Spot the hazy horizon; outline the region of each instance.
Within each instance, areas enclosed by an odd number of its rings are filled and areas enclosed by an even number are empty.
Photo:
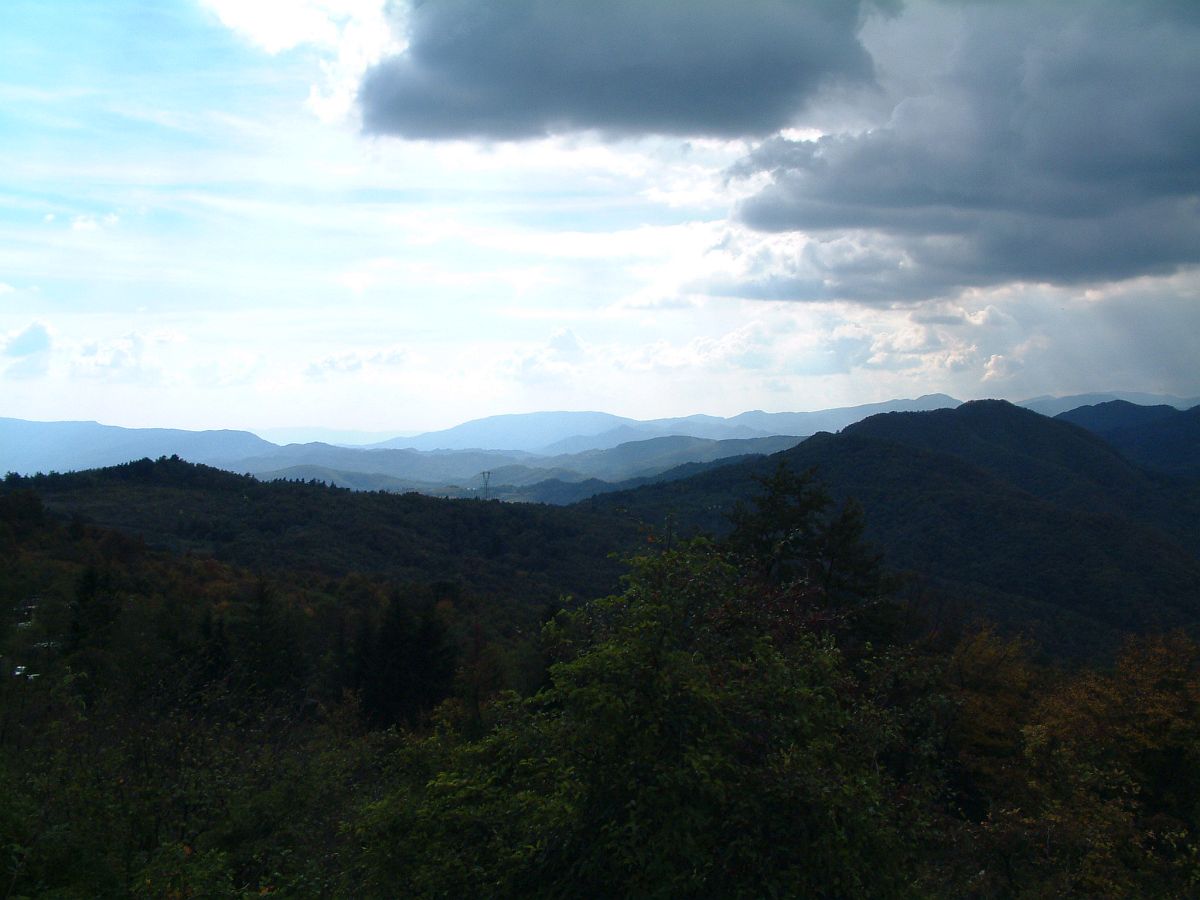
[[[1197,5],[1090,0],[1067,3],[816,2],[463,0],[422,4],[376,0],[166,0],[162,3],[8,0],[0,15],[0,416],[42,421],[88,420],[130,427],[392,433],[439,430],[488,415],[548,410],[600,410],[636,419],[829,409],[942,392],[962,400],[1121,392],[1200,396],[1200,14]]]
[[[30,422],[91,422],[99,425],[130,429],[159,429],[193,431],[244,431],[277,445],[315,442],[350,447],[357,447],[454,430],[460,426],[489,420],[538,415],[602,414],[627,419],[632,422],[650,422],[710,415],[702,411],[648,419],[640,419],[607,410],[564,410],[532,410],[520,412],[497,412],[432,428],[418,430],[399,426],[393,429],[374,430],[344,429],[314,423],[310,425],[296,424],[268,427],[245,426],[237,427],[218,425],[204,428],[188,428],[160,422],[138,425],[92,419],[64,420],[23,419]],[[1076,406],[1087,406],[1111,396],[1141,405],[1172,405],[1180,409],[1186,409],[1200,401],[1200,397],[1188,397],[1120,391],[1099,391],[1075,395],[1041,395],[1023,398],[980,397],[969,400],[1003,399],[1016,405],[1041,406],[1038,401],[1081,398]],[[840,410],[919,400],[927,396],[946,396],[958,402],[970,402],[961,398],[950,397],[940,393],[910,398],[888,398],[884,400],[838,407],[782,410],[744,410],[724,418],[731,419],[746,413],[764,412],[770,415],[784,414],[815,415]],[[1061,405],[1064,411],[1075,406],[1068,404],[1050,404],[1056,409]]]

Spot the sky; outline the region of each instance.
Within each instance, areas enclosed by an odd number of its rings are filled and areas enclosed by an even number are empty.
[[[1123,390],[1197,397],[1200,382],[1200,3],[1187,0],[167,0],[5,0],[0,5],[0,416],[188,428],[323,427],[388,432],[430,430],[497,413],[590,408],[638,418],[818,409],[942,392],[964,399]]]

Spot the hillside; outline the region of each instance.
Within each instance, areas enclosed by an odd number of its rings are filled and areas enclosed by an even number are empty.
[[[755,410],[734,417],[729,421],[776,433],[797,434],[814,434],[821,431],[835,432],[868,417],[888,412],[917,412],[941,409],[952,409],[961,405],[961,401],[944,394],[929,394],[913,399],[901,399],[849,407],[834,408],[810,412],[786,413],[767,413]]]
[[[13,479],[9,487],[33,487],[49,510],[144,539],[150,546],[213,557],[261,572],[300,571],[338,577],[357,572],[414,582],[449,581],[502,600],[536,605],[555,601],[564,594],[598,596],[614,590],[621,565],[608,555],[634,545],[637,530],[629,523],[549,506],[487,503],[476,500],[449,501],[420,495],[354,492],[315,484],[284,482],[265,483],[175,459],[159,459],[76,474]]]
[[[674,435],[625,443],[614,447],[539,458],[494,473],[496,483],[528,484],[537,479],[540,471],[576,472],[581,478],[592,478],[607,482],[650,477],[686,463],[704,463],[737,456],[774,453],[795,445],[800,438],[784,435],[744,439],[715,440],[681,435]],[[511,480],[509,476],[516,476],[521,480]]]
[[[511,451],[503,453],[474,450],[450,451],[419,451],[408,449],[364,449],[338,447],[320,443],[276,447],[257,456],[234,460],[227,468],[232,471],[270,477],[267,473],[299,467],[314,466],[342,473],[384,476],[406,482],[434,485],[449,482],[470,482],[483,470],[523,462],[528,454]]]
[[[739,895],[750,871],[777,896],[823,896],[827,871],[869,871],[859,896],[1010,896],[1012,847],[1037,845],[1049,833],[1066,846],[1059,869],[1074,873],[1080,854],[1134,837],[1149,850],[1114,868],[1098,896],[1187,896],[1189,873],[1158,840],[1164,822],[1189,835],[1200,787],[1194,778],[1200,646],[1175,633],[1126,643],[1111,667],[1064,666],[988,629],[948,629],[920,595],[880,596],[878,576],[856,535],[822,512],[814,490],[780,478],[787,512],[763,501],[742,523],[750,542],[643,542],[618,595],[561,609],[528,593],[480,594],[476,584],[440,579],[437,564],[387,575],[342,570],[337,556],[307,557],[299,568],[244,567],[196,553],[164,553],[134,536],[46,513],[38,493],[81,505],[160,524],[209,503],[229,516],[230,533],[211,536],[216,547],[236,550],[255,520],[283,511],[295,516],[338,505],[376,530],[405,517],[403,498],[336,491],[314,485],[267,485],[176,460],[146,461],[79,475],[4,480],[0,498],[0,793],[13,896],[393,896],[396,883],[422,884],[415,897],[468,893],[481,873],[520,885],[519,896],[576,895],[581,852],[594,872],[608,873],[614,858],[642,860],[650,821],[653,860],[671,859],[680,821],[691,823],[678,869],[698,897]],[[519,525],[498,502],[439,503],[421,498],[418,519],[459,518],[493,539]],[[1094,620],[1048,604],[1021,609],[1034,627],[1081,630],[1076,650],[1095,632]],[[774,546],[754,540],[784,523],[812,535],[786,556],[789,575],[777,578]],[[873,463],[877,440],[822,435],[809,448],[838,441],[850,471]],[[631,864],[632,877],[596,895],[642,896],[641,868]],[[923,490],[957,486],[959,474],[928,466]],[[838,582],[815,583],[834,561],[866,563]],[[365,536],[343,522],[322,537],[351,544]],[[1046,864],[1022,876],[1032,892],[1054,871]],[[519,584],[507,554],[491,554],[487,562]],[[286,551],[289,540],[260,531],[249,538]],[[1009,502],[1004,485],[983,485],[1000,496],[991,516]],[[1112,821],[1113,795],[1135,802]],[[575,532],[570,541],[594,549],[594,534]],[[617,816],[637,826],[604,829]],[[1034,565],[1058,565],[1053,549]],[[993,815],[1020,803],[1021,816]],[[980,873],[998,872],[980,893]],[[394,527],[385,537],[414,539]]]
[[[870,538],[884,551],[889,565],[915,571],[942,602],[978,612],[1035,635],[1045,645],[1075,654],[1111,645],[1123,629],[1146,630],[1200,624],[1200,565],[1195,548],[1200,529],[1200,504],[1173,483],[1154,480],[1086,432],[1000,402],[981,402],[946,411],[876,416],[837,435],[821,434],[782,454],[721,468],[687,479],[598,496],[580,506],[623,514],[658,527],[708,531],[725,529],[728,512],[781,460],[798,469],[814,468],[836,499],[857,498],[864,508]]]
[[[1200,478],[1200,405],[1181,411],[1169,406],[1142,407],[1120,401],[1084,407],[1061,414],[1057,418],[1072,422],[1097,434],[1128,458],[1142,467],[1171,475],[1194,479]]]
[[[1105,434],[1105,438],[1127,456],[1144,466],[1170,474],[1200,480],[1200,405],[1172,416],[1147,424],[1116,429]]]
[[[888,440],[933,452],[952,455],[1036,496],[1081,512],[1126,516],[1149,524],[1165,526],[1186,540],[1191,551],[1200,553],[1200,535],[1187,527],[1196,521],[1194,498],[1180,497],[1180,489],[1131,463],[1109,443],[1066,422],[1051,420],[1003,401],[990,400],[969,402],[955,411],[936,411],[921,415],[897,413],[869,419],[848,428],[845,433]]]
[[[481,472],[490,471],[493,485],[522,488],[545,480],[613,482],[651,476],[688,462],[706,462],[728,457],[775,452],[795,444],[798,439],[784,436],[722,441],[684,436],[670,436],[636,441],[610,448],[549,456],[516,451],[376,449],[368,450],[336,447],[319,443],[281,447],[259,456],[235,461],[228,468],[268,480],[279,477],[320,480],[357,489],[416,490],[432,494],[473,495],[482,485]],[[492,496],[508,496],[500,491]]]
[[[562,592],[591,597],[612,590],[619,567],[609,556],[638,546],[646,524],[660,531],[724,533],[731,510],[758,491],[756,480],[783,462],[798,470],[814,469],[836,499],[857,498],[865,509],[868,533],[893,568],[913,571],[936,602],[1028,632],[1054,651],[1079,655],[1112,648],[1120,631],[1192,626],[1200,621],[1200,502],[1186,484],[1144,472],[1098,438],[1068,423],[1055,421],[1000,401],[980,401],[951,410],[880,414],[834,435],[822,433],[780,454],[681,466],[611,493],[598,494],[567,508],[335,490],[312,484],[259,482],[173,460],[140,463],[76,475],[22,480],[36,487],[50,509],[139,535],[156,546],[206,554],[261,570],[365,571],[407,580],[452,579],[508,602],[548,602]],[[509,490],[512,496],[561,503],[612,487],[598,482],[551,481]]]
[[[1175,407],[1164,404],[1149,406],[1140,405],[1123,400],[1114,400],[1101,403],[1078,407],[1059,414],[1055,418],[1081,427],[1093,433],[1102,435],[1120,428],[1142,426],[1175,416],[1179,412]]]

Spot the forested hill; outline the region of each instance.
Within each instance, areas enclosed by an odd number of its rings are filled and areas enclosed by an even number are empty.
[[[364,572],[416,583],[446,579],[503,603],[543,605],[565,594],[595,598],[616,589],[620,556],[645,543],[645,531],[723,534],[735,507],[759,490],[756,480],[784,462],[797,470],[814,469],[836,499],[856,498],[864,506],[869,535],[892,568],[914,572],[936,600],[1032,634],[1051,652],[1084,655],[1112,648],[1123,630],[1148,631],[1200,623],[1200,506],[1194,485],[1143,471],[1085,430],[997,401],[980,401],[949,410],[878,415],[834,435],[820,434],[785,452],[586,500],[568,508],[345,491],[311,483],[261,482],[168,458],[89,472],[18,480],[35,488],[50,509],[142,537],[152,545],[206,554],[260,571]]]
[[[939,598],[1033,634],[1049,649],[1085,655],[1114,642],[1123,630],[1152,630],[1200,623],[1200,564],[1195,551],[1200,528],[1200,505],[1186,484],[1151,476],[1084,431],[1001,402],[969,403],[955,410],[887,414],[870,418],[836,435],[820,434],[784,453],[713,470],[690,478],[592,498],[580,506],[626,514],[663,529],[718,531],[727,527],[727,512],[782,460],[795,469],[812,469],[837,499],[856,498],[864,507],[869,537],[883,550],[889,565],[914,571]]]
[[[1179,415],[1180,410],[1167,404],[1141,405],[1118,399],[1105,402],[1077,407],[1054,416],[1057,420],[1069,422],[1101,435],[1121,428],[1142,426]]]
[[[609,556],[636,544],[636,529],[625,519],[548,506],[431,498],[423,495],[355,492],[314,483],[267,482],[165,457],[79,473],[7,479],[9,488],[32,487],[50,510],[142,538],[151,546],[211,556],[262,572],[310,572],[332,577],[358,572],[410,581],[454,580],[474,592],[535,605],[553,601],[563,595],[600,596],[615,590],[621,565]]]
[[[346,491],[312,483],[266,483],[169,458],[68,475],[5,478],[0,494],[0,791],[0,881],[13,897],[345,897],[444,896],[1193,897],[1200,872],[1200,644],[1169,629],[1199,621],[1200,563],[1181,543],[1197,533],[1187,497],[1162,505],[1182,483],[1148,476],[1078,429],[999,404],[974,404],[950,416],[884,417],[838,435],[820,434],[791,450],[563,508]],[[895,591],[861,538],[863,521],[891,564],[914,568],[920,583]],[[832,507],[802,470],[813,466],[836,497],[859,496],[867,516]],[[725,540],[678,540],[696,527],[729,532]],[[1004,627],[965,621],[953,611],[984,612]],[[610,553],[644,550],[623,568]],[[1131,512],[1120,503],[1149,491]]]
[[[893,441],[932,452],[952,455],[1032,494],[1079,511],[1128,517],[1172,531],[1195,553],[1200,554],[1200,529],[1196,529],[1199,505],[1195,485],[1164,478],[1140,466],[1106,440],[1063,421],[1051,420],[1001,400],[970,401],[957,409],[919,413],[896,413],[870,418],[847,428],[845,434]]]
[[[1200,405],[1183,411],[1164,405],[1144,407],[1118,400],[1080,408],[1061,414],[1056,418],[1076,424],[1098,435],[1130,459],[1149,469],[1192,479],[1200,479]]]

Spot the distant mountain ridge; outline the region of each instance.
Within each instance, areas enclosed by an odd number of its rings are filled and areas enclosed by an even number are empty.
[[[593,435],[626,425],[636,424],[635,420],[600,412],[553,411],[522,414],[504,414],[469,421],[448,429],[390,440],[370,445],[365,449],[464,450],[475,449],[536,451],[563,438],[578,435]]]
[[[263,479],[316,480],[359,490],[414,490],[437,495],[473,496],[483,485],[482,473],[487,470],[492,488],[490,496],[505,499],[537,499],[531,492],[513,490],[549,480],[571,483],[593,482],[599,485],[653,476],[685,463],[714,461],[730,457],[777,452],[793,445],[800,439],[786,436],[720,441],[682,436],[668,436],[623,444],[613,448],[543,457],[516,451],[419,451],[408,449],[387,449],[363,451],[320,444],[292,445],[269,455],[240,461],[239,469]]]
[[[1113,449],[1109,442],[1071,425],[998,400],[971,401],[953,411],[938,411],[922,414],[897,413],[869,418],[846,429],[843,434],[888,440],[965,460],[1033,495],[1083,512],[1129,516],[1159,523],[1171,521],[1173,504],[1164,497],[1153,477]],[[1193,546],[1200,553],[1200,534]]]
[[[699,438],[710,441],[746,440],[786,435],[801,437],[823,428],[839,427],[882,409],[931,408],[960,402],[944,395],[930,395],[921,398],[808,413],[747,412],[731,419],[703,415],[642,421],[600,412],[549,412],[501,415],[470,421],[446,430],[351,448],[322,442],[279,446],[246,431],[198,431],[124,428],[89,422],[37,422],[0,417],[0,472],[70,471],[114,465],[136,459],[171,455],[241,473],[275,473],[294,468],[314,466],[334,472],[383,475],[409,482],[432,483],[477,476],[480,471],[526,462],[531,454],[555,457],[616,448],[623,444],[665,437]],[[609,474],[626,478],[637,473],[632,470]],[[474,451],[474,455],[454,458],[450,454]],[[677,457],[664,467],[690,460]],[[593,471],[579,470],[581,477],[592,477]],[[417,454],[438,454],[439,460]]]
[[[647,420],[638,420],[595,412],[543,412],[494,416],[473,420],[449,429],[374,444],[372,448],[523,450],[551,455],[612,448],[624,443],[662,436],[686,436],[717,440],[742,439],[780,435],[805,436],[821,430],[836,430],[870,415],[893,410],[922,410],[957,406],[961,401],[943,394],[933,394],[911,399],[899,399],[878,403],[808,412],[768,413],[758,410],[746,412],[729,418],[703,415]]]
[[[769,413],[755,409],[729,418],[701,415],[640,421],[600,412],[549,412],[496,416],[470,421],[451,429],[365,446],[350,447],[320,442],[279,446],[245,431],[188,431],[176,429],[129,429],[89,422],[35,422],[0,418],[0,472],[70,471],[118,464],[139,458],[177,455],[188,460],[266,479],[319,480],[360,490],[416,491],[451,496],[469,496],[482,487],[486,471],[493,489],[490,495],[509,499],[578,498],[588,484],[607,491],[627,482],[655,477],[686,463],[710,463],[724,458],[777,452],[817,432],[837,432],[881,414],[909,415],[962,408],[959,401],[942,393],[915,398],[809,412]],[[1139,406],[1126,401],[1110,401],[1065,415],[1104,438],[1142,466],[1179,475],[1200,475],[1200,453],[1194,420],[1169,405]],[[1041,405],[1068,403],[1076,398],[1040,398]],[[541,481],[554,482],[541,491],[535,487]]]
[[[89,421],[65,422],[36,422],[10,418],[0,418],[0,471],[23,473],[78,470],[113,465],[144,457],[178,455],[191,461],[219,466],[224,463],[276,449],[275,445],[249,432],[228,430],[194,431],[175,429],[136,429],[105,425]]]
[[[1053,418],[1072,423],[1096,434],[1104,434],[1121,428],[1142,426],[1178,415],[1179,410],[1173,406],[1165,404],[1146,406],[1119,399],[1091,405],[1081,406],[1059,414]]]
[[[1135,405],[1144,406],[1169,405],[1181,411],[1200,404],[1200,397],[1185,398],[1171,395],[1162,395],[1134,392],[1103,392],[1061,396],[1041,396],[1017,402],[1015,405],[1034,411],[1049,417],[1055,417],[1063,413],[1080,407],[1100,404],[1116,400],[1121,400]]]
[[[1075,424],[1099,436],[1131,460],[1148,469],[1178,476],[1200,479],[1200,405],[1181,411],[1169,405],[1139,406],[1120,399],[1094,405],[1081,407],[1058,415],[1057,419]]]

